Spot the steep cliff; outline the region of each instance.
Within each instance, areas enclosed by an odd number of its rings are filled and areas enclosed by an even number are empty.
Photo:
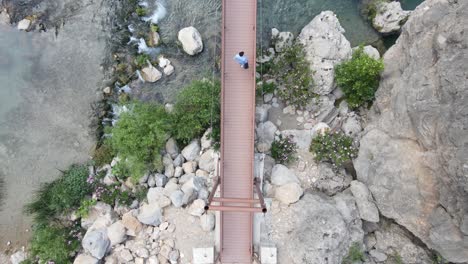
[[[427,0],[416,9],[402,29],[402,33],[397,42],[384,56],[385,69],[366,131],[361,141],[359,156],[355,162],[358,179],[367,184],[375,199],[380,213],[402,225],[419,238],[429,247],[437,251],[447,260],[458,263],[468,262],[468,0]]]

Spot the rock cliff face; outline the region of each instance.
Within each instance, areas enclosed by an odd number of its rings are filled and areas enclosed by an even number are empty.
[[[468,62],[468,1],[442,0],[427,0],[416,9],[402,29],[402,33],[397,42],[384,56],[385,69],[373,109],[375,113],[371,117],[364,136],[361,141],[359,156],[355,162],[358,179],[367,184],[376,201],[379,210],[384,216],[394,219],[423,241],[429,247],[436,250],[447,260],[458,263],[468,262]]]

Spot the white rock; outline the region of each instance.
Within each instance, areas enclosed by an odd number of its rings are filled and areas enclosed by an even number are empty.
[[[313,138],[317,136],[318,135],[322,135],[326,132],[330,130],[330,128],[326,123],[320,122],[321,123],[317,123],[312,129],[312,136]]]
[[[163,70],[164,74],[168,76],[174,73],[174,66],[172,65],[167,65]]]
[[[335,14],[330,11],[324,11],[318,15],[307,25],[303,28],[297,39],[299,43],[303,44],[306,55],[306,59],[309,61],[316,87],[315,92],[321,95],[325,95],[329,93],[335,88],[334,77],[334,67],[339,63],[351,57],[351,47],[349,42],[343,34],[344,30],[341,26]]]
[[[145,248],[141,248],[137,249],[135,253],[136,253],[136,255],[142,258],[148,258],[149,256],[149,251]]]
[[[164,68],[168,65],[172,63],[168,60],[169,59],[162,57],[164,56],[160,56],[159,59],[159,61],[158,65],[160,68]]]
[[[174,177],[178,178],[183,175],[184,172],[182,167],[176,167],[174,173]]]
[[[196,159],[198,156],[201,149],[200,145],[198,141],[199,140],[193,140],[191,143],[182,150],[182,154],[187,161],[191,161]]]
[[[197,162],[195,161],[187,161],[189,162],[185,162],[182,166],[183,169],[186,174],[190,174],[195,172],[197,167]]]
[[[204,209],[205,205],[205,201],[201,199],[196,199],[189,208],[189,213],[192,215],[197,216],[201,216],[205,211]]]
[[[380,54],[378,50],[372,46],[370,45],[368,45],[363,47],[363,52],[372,58],[376,59],[380,59]],[[351,50],[353,50],[353,52],[359,48],[360,47],[355,47]],[[338,97],[337,99],[339,99]]]
[[[275,198],[284,204],[291,204],[297,202],[303,194],[303,190],[299,184],[295,182],[291,182],[284,185],[277,187],[275,191]]]
[[[131,262],[133,260],[133,256],[129,250],[127,249],[123,249],[125,250],[120,251],[119,256],[121,259],[125,261],[125,263]]]
[[[89,253],[94,257],[98,259],[102,259],[110,246],[110,242],[108,236],[107,238],[107,234],[106,229],[100,229],[96,230],[88,230],[85,235],[82,241],[82,245],[85,251]]]
[[[10,260],[12,264],[19,264],[25,260],[26,260],[27,256],[25,252],[21,250],[16,252],[12,255],[11,254]]]
[[[277,28],[272,28],[271,31],[271,35],[272,39],[276,38],[276,36],[277,38],[280,32]]]
[[[166,151],[166,153],[170,155],[172,159],[177,157],[179,153],[179,149],[177,145],[177,143],[174,138],[170,138],[166,143],[165,147]]]
[[[10,23],[10,17],[6,9],[4,9],[0,11],[0,24],[7,25],[11,24]]]
[[[141,223],[133,216],[132,212],[127,212],[129,213],[125,213],[122,217],[122,223],[127,229],[127,235],[131,236],[135,236],[141,232],[143,227]]]
[[[376,9],[376,15],[373,20],[372,23],[375,29],[381,33],[387,33],[398,32],[401,28],[405,21],[411,13],[411,11],[404,11],[401,7],[401,3],[397,1],[385,2],[387,1],[382,1],[377,3]]]
[[[374,249],[369,252],[372,257],[378,262],[385,262],[383,261],[387,260],[387,256],[383,253],[379,251]]]
[[[347,118],[342,125],[342,129],[345,134],[352,137],[361,132],[362,128],[361,123],[356,115],[354,115]]]
[[[126,229],[122,222],[123,221],[118,221],[116,222],[107,228],[107,235],[110,241],[112,247],[113,246],[119,244],[125,241],[126,239]]]
[[[278,164],[273,167],[271,174],[271,183],[278,186],[284,185],[292,182],[299,183],[299,181],[297,177],[292,170],[289,169],[285,166],[281,164]]]
[[[214,158],[215,156],[213,148],[208,150],[202,154],[199,160],[199,167],[203,170],[210,172],[214,171],[215,169],[215,162]]]
[[[159,261],[156,256],[151,256],[148,260],[148,264],[159,264]]]
[[[96,205],[95,205],[90,208],[87,216],[82,218],[81,221],[81,226],[86,229],[90,228],[99,218],[101,224],[105,226],[107,226],[114,222],[115,218],[113,211],[111,206],[105,203],[101,202],[97,202]]]
[[[180,190],[175,190],[170,196],[171,201],[174,206],[174,207],[178,208],[182,206],[183,204],[184,192]]]
[[[17,28],[20,30],[26,30],[24,31],[28,30],[31,25],[31,20],[27,19],[22,19],[22,20],[18,22]]]
[[[141,70],[141,75],[144,80],[152,83],[158,81],[162,76],[161,72],[160,72],[154,67],[150,64],[149,65]]]
[[[275,41],[275,48],[276,52],[282,52],[286,47],[290,47],[293,44],[294,36],[291,32],[281,32],[276,36]]]
[[[203,44],[201,36],[198,30],[195,28],[191,26],[192,27],[187,27],[180,30],[178,34],[178,39],[181,43],[185,52],[190,55],[195,55],[199,53],[203,50]]]
[[[85,254],[79,254],[75,259],[73,263],[74,264],[98,264],[99,262],[100,261],[92,256]],[[107,261],[106,262],[107,264]]]
[[[148,225],[157,226],[161,223],[162,219],[162,210],[159,206],[158,204],[148,204],[144,203],[143,206],[140,207],[139,212],[137,219],[142,223]]]
[[[201,147],[202,151],[211,147],[212,145],[212,139],[210,135],[211,135],[212,130],[210,127],[203,135],[201,139]]]
[[[255,116],[256,122],[260,123],[264,123],[265,122],[268,120],[268,112],[271,107],[270,105],[266,104],[264,104],[264,105],[256,107],[256,111]]]
[[[215,216],[214,214],[209,213],[202,215],[200,218],[200,222],[202,230],[206,232],[209,232],[213,230],[215,226],[215,220],[216,222]]]

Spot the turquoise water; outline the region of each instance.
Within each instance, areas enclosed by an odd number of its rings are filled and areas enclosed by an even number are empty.
[[[420,4],[425,0],[400,0],[402,8],[405,10],[413,10]]]

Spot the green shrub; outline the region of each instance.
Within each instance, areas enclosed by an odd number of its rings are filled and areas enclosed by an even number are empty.
[[[275,83],[273,82],[263,82],[259,85],[257,85],[256,91],[256,95],[258,96],[262,96],[266,94],[273,93],[276,89],[277,87]]]
[[[139,68],[141,68],[147,64],[147,61],[151,61],[151,57],[149,55],[145,54],[139,54],[139,55],[135,57],[134,61],[135,65]]]
[[[112,160],[114,156],[114,154],[112,148],[107,144],[102,144],[102,145],[95,149],[93,157],[93,159],[95,163],[95,165],[99,167],[105,165],[105,164],[109,164]]]
[[[63,213],[70,210],[74,207],[79,206],[82,199],[87,195],[91,194],[93,190],[92,185],[87,182],[88,176],[88,168],[83,165],[74,165],[64,172],[62,177],[50,183],[45,184],[40,188],[34,201],[26,206],[26,212],[34,215],[35,223],[46,223]]]
[[[271,147],[271,153],[276,162],[285,165],[295,160],[295,155],[297,150],[297,146],[295,142],[293,140],[292,136],[284,137],[280,135],[279,139],[275,139]]]
[[[111,131],[112,135],[110,142],[117,155],[122,159],[121,163],[129,170],[128,172],[132,178],[137,179],[141,177],[147,169],[151,169],[151,165],[155,158],[159,156],[159,152],[165,144],[168,132],[170,127],[169,118],[163,106],[147,103],[135,102],[129,107],[133,110],[121,114],[120,118]]]
[[[81,201],[81,204],[77,211],[77,215],[82,218],[84,218],[88,216],[90,208],[95,205],[96,205],[97,201],[93,199],[85,199]]]
[[[81,233],[76,229],[49,225],[35,227],[30,245],[30,249],[31,259],[38,259],[40,264],[45,264],[51,262],[63,264],[72,263],[73,256],[75,255],[80,246],[80,239]]]
[[[335,68],[335,77],[337,84],[342,90],[345,95],[345,98],[351,108],[356,108],[366,103],[370,103],[374,100],[375,94],[379,84],[380,74],[384,68],[383,60],[377,60],[372,58],[363,52],[363,48],[361,47],[353,53],[351,60],[342,63]]]
[[[295,44],[285,49],[278,58],[276,62],[273,66],[273,73],[277,77],[281,87],[278,90],[278,95],[283,101],[287,101],[290,105],[294,105],[298,108],[303,108],[314,95],[313,90],[313,80],[309,62],[306,61],[303,46],[299,44]]]
[[[180,93],[174,107],[172,118],[172,134],[178,141],[184,144],[188,143],[193,139],[201,136],[211,125],[213,122],[213,131],[211,137],[214,138],[214,141],[219,142],[220,110],[220,82],[218,81],[213,82],[201,80],[203,81],[194,81]]]
[[[353,142],[352,138],[338,132],[325,132],[324,134],[320,134],[315,137],[311,142],[310,151],[314,153],[316,161],[324,161],[331,162],[335,168],[340,167],[346,162],[357,156],[357,149],[353,146]]]
[[[140,7],[137,7],[135,11],[138,16],[143,16],[147,15],[147,10],[145,8],[138,6]]]
[[[105,203],[111,205],[115,205],[115,203],[123,204],[124,205],[129,206],[132,202],[134,198],[131,193],[132,192],[126,191],[122,191],[120,188],[120,184],[113,184],[108,186],[102,185],[97,187],[96,190],[97,199],[104,202]]]
[[[364,255],[358,243],[354,242],[350,247],[347,256],[346,255],[342,262],[344,264],[351,264],[357,262],[364,261]]]

